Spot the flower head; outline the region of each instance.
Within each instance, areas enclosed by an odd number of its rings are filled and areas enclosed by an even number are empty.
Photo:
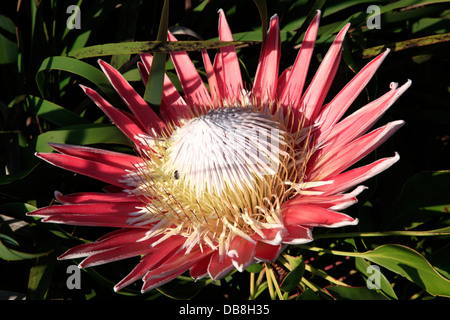
[[[349,26],[345,26],[338,34],[308,87],[305,83],[320,19],[320,11],[308,29],[293,66],[278,76],[280,56],[280,33],[277,15],[272,18],[251,91],[244,88],[235,47],[224,47],[216,55],[212,64],[206,51],[202,53],[209,86],[208,90],[186,52],[172,52],[171,56],[183,89],[182,97],[166,75],[160,111],[157,115],[117,71],[104,61],[98,62],[115,89],[130,109],[131,113],[116,109],[92,89],[82,86],[83,90],[134,143],[137,155],[132,155],[80,146],[51,144],[58,153],[36,155],[54,165],[103,181],[109,185],[106,192],[86,192],[68,195],[54,193],[60,204],[36,210],[30,215],[42,217],[48,222],[82,225],[114,227],[118,229],[93,242],[70,249],[59,258],[64,259],[85,257],[79,267],[88,267],[140,255],[142,261],[113,289],[118,290],[140,279],[144,280],[143,292],[168,282],[187,271],[196,279],[208,276],[217,280],[235,268],[240,271],[257,261],[274,261],[286,245],[311,242],[313,227],[337,227],[356,224],[357,220],[339,211],[355,203],[356,196],[366,188],[359,184],[386,169],[399,159],[398,155],[363,166],[347,170],[392,135],[404,122],[396,121],[367,133],[374,124],[410,85],[410,80],[400,88],[394,82],[387,93],[342,120],[343,115],[371,78],[387,54],[388,50],[370,62],[325,106],[324,101],[337,70],[342,52],[342,43]],[[151,54],[142,54],[138,66],[145,84],[153,63]],[[233,40],[223,12],[219,11],[219,38],[224,41]],[[169,41],[176,41],[173,35],[169,34]]]

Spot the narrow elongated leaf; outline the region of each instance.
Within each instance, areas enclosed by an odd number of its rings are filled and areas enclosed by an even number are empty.
[[[17,61],[17,57],[18,51],[17,47],[15,30],[15,26],[11,19],[3,15],[0,15],[0,30],[2,31],[0,34],[0,64],[5,65],[3,64],[16,63]]]
[[[375,56],[379,54],[388,48],[389,48],[394,52],[400,51],[408,49],[426,46],[432,45],[440,43],[449,42],[450,40],[450,33],[441,34],[428,36],[419,38],[402,41],[397,42],[379,46],[370,48],[364,49],[362,54],[362,58],[370,58]]]
[[[42,257],[38,260],[36,264],[31,267],[30,270],[28,282],[28,297],[33,300],[37,299],[40,300],[45,299],[46,296],[51,283],[53,270],[56,262],[57,262],[56,255],[55,257],[53,254],[47,257]]]
[[[7,243],[17,246],[20,244],[16,241],[16,240],[9,236],[5,234],[0,233],[0,240],[2,239]]]
[[[4,245],[2,241],[0,241],[0,259],[11,261],[30,259],[36,258],[45,255],[46,255],[50,252],[38,253],[27,253],[12,249]]]
[[[161,52],[155,53],[148,80],[146,88],[144,95],[144,100],[154,109],[157,114],[159,114],[160,105],[161,103],[164,84],[165,70],[166,58],[166,54]],[[168,26],[169,14],[169,0],[165,0],[162,13],[157,37],[157,41],[167,41]]]
[[[47,132],[38,136],[30,145],[31,149],[37,152],[52,152],[53,149],[47,143],[63,143],[79,145],[98,144],[102,143],[109,144],[131,145],[130,141],[116,126],[99,124],[93,124],[91,125],[80,125],[67,127]]]
[[[288,292],[294,289],[295,289],[302,279],[305,268],[305,264],[302,258],[303,257],[297,257],[294,262],[291,259],[290,263],[293,268],[284,279],[281,285],[281,290]]]
[[[66,126],[80,124],[87,124],[91,122],[81,117],[77,114],[58,105],[50,101],[33,96],[29,95],[26,100],[26,105],[29,111],[35,115],[39,117],[49,121],[57,125],[62,126]]]
[[[359,25],[365,25],[367,20],[372,14],[365,11],[359,11],[354,14],[343,20],[330,24],[330,26],[324,26],[326,30],[315,43],[320,44],[331,41],[331,35],[337,32],[343,28],[346,24],[350,22],[353,28]],[[425,0],[418,2],[415,0],[400,0],[384,5],[380,6],[380,15],[389,12],[393,11],[398,9],[411,7],[412,8],[419,5],[435,4],[436,3],[449,2],[446,0]]]
[[[87,63],[69,57],[55,56],[47,58],[43,61],[36,75],[36,82],[42,96],[45,97],[45,73],[51,71],[62,71],[74,74],[84,78],[94,84],[99,88],[114,101],[120,101],[120,99],[110,84],[107,78],[103,72]]]
[[[68,53],[68,56],[77,59],[82,59],[95,57],[108,56],[122,54],[160,53],[169,53],[175,51],[199,51],[209,49],[215,49],[233,45],[254,44],[258,41],[178,41],[174,42],[160,41],[136,41],[132,42],[112,43],[92,46],[74,50]]]

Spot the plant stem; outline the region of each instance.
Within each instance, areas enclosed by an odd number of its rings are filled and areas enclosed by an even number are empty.
[[[267,274],[268,278],[271,278],[271,285],[274,285],[275,289],[277,295],[280,300],[284,300],[283,294],[282,294],[275,276],[273,269],[270,265],[266,264],[267,270]],[[275,298],[275,292],[274,294],[273,289],[272,287],[273,299]],[[272,297],[272,294],[271,295]]]
[[[325,272],[319,269],[317,269],[307,264],[305,264],[305,269],[315,275],[317,275],[323,278],[331,283],[333,283],[337,285],[349,287],[349,285],[334,278],[329,275]]]
[[[318,247],[311,247],[304,245],[296,245],[297,247],[308,250],[316,252],[320,252],[329,253],[335,255],[343,256],[348,257],[346,256],[353,257],[360,257],[364,255],[363,253],[353,252],[349,252],[333,250],[326,249]]]
[[[251,272],[250,275],[250,295],[249,300],[254,300],[255,292],[255,273]]]
[[[268,285],[269,292],[271,299],[271,300],[275,300],[275,293],[273,287],[272,278],[271,278],[269,270],[270,266],[266,263],[265,262],[266,268],[266,277]]]

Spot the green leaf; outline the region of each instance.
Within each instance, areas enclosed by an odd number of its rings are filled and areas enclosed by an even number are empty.
[[[51,277],[56,261],[57,261],[56,256],[52,255],[48,257],[44,257],[39,259],[36,264],[31,267],[30,270],[28,282],[28,297],[32,300],[40,299],[39,300],[45,299],[49,287],[51,283]]]
[[[6,242],[16,246],[19,246],[19,244],[16,240],[9,236],[5,234],[1,233],[0,234],[0,240],[2,239],[6,241]],[[1,224],[0,226],[2,226]]]
[[[17,63],[18,50],[16,38],[16,27],[11,19],[3,15],[0,15],[0,65],[9,64],[13,63],[13,64]]]
[[[154,53],[169,53],[175,51],[197,51],[209,49],[216,49],[233,45],[254,44],[256,41],[175,41],[177,42],[159,41],[139,41],[115,43],[111,43],[92,46],[74,50],[68,53],[69,58],[81,59],[105,56],[129,54]]]
[[[77,114],[58,105],[54,103],[44,99],[30,95],[27,98],[25,103],[28,110],[33,114],[39,117],[49,121],[59,126],[65,126],[91,123],[88,120],[81,117]]]
[[[354,14],[345,19],[329,25],[323,25],[320,29],[325,30],[316,41],[317,44],[328,42],[333,40],[332,35],[342,29],[346,24],[350,22],[353,28],[360,26],[365,26],[368,17],[372,15],[372,13],[368,13],[365,11],[358,11]],[[420,5],[433,4],[435,3],[448,2],[447,0],[426,0],[422,1],[410,0],[400,0],[384,5],[380,6],[380,14],[382,15],[385,13],[404,8],[414,8]],[[326,11],[324,15],[327,15]]]
[[[16,202],[11,202],[0,205],[0,212],[3,212],[9,216],[17,218],[21,218],[22,217],[27,213],[33,211],[37,209],[36,207],[28,203]]]
[[[349,287],[339,286],[329,286],[325,288],[335,299],[340,300],[387,300],[387,298],[375,290],[371,290],[366,287]]]
[[[262,267],[261,263],[255,263],[251,265],[245,269],[247,272],[254,273],[258,273],[263,269],[263,265]]]
[[[392,286],[386,277],[381,273],[380,276],[380,290],[382,290],[389,298],[394,299],[398,299],[392,287]],[[356,267],[361,273],[367,277],[368,277],[372,275],[368,273],[368,269],[370,265],[365,259],[361,258],[356,258],[355,261]]]
[[[154,56],[145,92],[143,97],[146,102],[154,109],[157,114],[159,114],[160,105],[161,103],[164,84],[165,71],[166,57],[166,53],[157,52]],[[165,41],[167,38],[168,29],[169,11],[169,0],[165,0],[162,13],[157,37],[157,41]]]
[[[47,143],[63,143],[79,145],[100,144],[118,144],[132,146],[131,142],[116,126],[107,124],[90,124],[88,125],[77,125],[49,131],[40,135],[30,143],[29,149],[34,152],[52,152],[53,149]]]
[[[382,245],[371,251],[359,254],[358,255],[393,272],[401,275],[422,288],[432,295],[450,297],[450,280],[441,275],[423,256],[413,249],[400,245],[392,244],[390,245]]]
[[[283,256],[290,262],[290,264],[293,268],[284,279],[281,285],[281,290],[286,291],[284,292],[289,292],[296,288],[297,286],[300,282],[303,276],[303,274],[305,270],[305,264],[301,256],[291,259],[290,260],[287,256]]]
[[[435,269],[445,276],[450,279],[450,244],[448,244],[443,247],[439,249],[434,252],[428,257],[428,261],[433,265]]]
[[[55,71],[55,70],[67,72],[80,76],[93,83],[114,101],[119,101],[121,100],[112,87],[105,74],[100,70],[82,61],[68,57],[55,56],[47,58],[42,62],[36,75],[36,82],[42,96],[45,97],[45,74],[50,71]]]
[[[49,254],[49,252],[39,253],[27,253],[12,249],[4,245],[2,241],[0,241],[0,259],[2,259],[10,261],[15,261],[20,260],[31,259],[43,256]]]
[[[428,36],[419,38],[402,41],[397,42],[365,49],[363,50],[362,54],[362,58],[371,58],[378,55],[386,50],[386,48],[390,48],[394,52],[396,52],[408,49],[426,46],[433,45],[440,43],[449,42],[450,40],[450,33],[441,34]]]

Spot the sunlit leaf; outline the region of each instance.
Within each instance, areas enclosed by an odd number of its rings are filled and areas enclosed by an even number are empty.
[[[260,263],[256,263],[254,264],[253,264],[246,268],[246,271],[252,273],[259,273],[263,268],[263,267]]]
[[[198,51],[206,49],[213,49],[230,46],[231,45],[240,45],[249,43],[253,44],[254,41],[249,42],[243,41],[180,41],[173,42],[161,41],[151,41],[112,43],[92,46],[74,50],[68,53],[68,56],[74,58],[79,59],[124,54],[139,54],[148,52],[153,53],[169,53],[173,51]]]
[[[92,124],[88,125],[77,125],[49,131],[38,136],[35,140],[30,143],[31,148],[37,152],[50,152],[53,150],[47,143],[63,143],[79,145],[100,144],[102,143],[107,144],[118,144],[131,146],[131,142],[116,126],[104,124]]]
[[[435,45],[435,44],[449,42],[450,40],[450,33],[443,34],[433,35],[430,36],[397,42],[370,48],[364,49],[362,53],[362,58],[370,58],[375,56],[383,52],[388,48],[389,48],[394,52],[420,47]]]
[[[28,282],[28,297],[31,299],[45,299],[52,279],[52,274],[56,261],[57,261],[56,256],[51,255],[50,257],[44,257],[39,259],[36,264],[31,267]]]
[[[379,280],[380,290],[382,290],[389,298],[394,299],[398,299],[397,296],[387,278],[381,273],[378,275],[380,276]],[[368,269],[370,265],[367,261],[362,258],[356,258],[355,261],[356,267],[361,273],[367,277],[369,277],[373,275],[368,272],[369,269]]]
[[[144,95],[144,99],[155,111],[158,115],[159,112],[162,96],[164,84],[165,70],[166,58],[166,54],[161,52],[155,52],[154,57],[149,75],[148,81]],[[166,41],[167,39],[168,28],[169,18],[169,0],[165,0],[158,30],[157,41]]]
[[[450,297],[450,280],[444,277],[420,254],[416,251],[403,245],[382,245],[371,251],[359,254],[360,256],[391,271],[399,274],[411,281],[431,294],[436,295]]]

